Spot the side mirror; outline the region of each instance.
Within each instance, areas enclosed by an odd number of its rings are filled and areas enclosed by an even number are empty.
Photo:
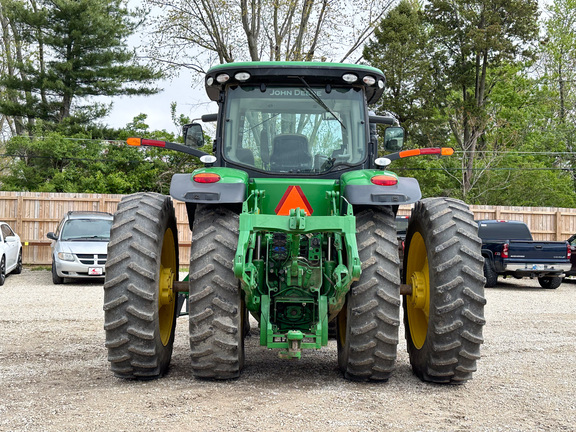
[[[402,127],[389,127],[385,129],[384,142],[384,149],[389,152],[396,152],[400,151],[403,147],[405,131]]]
[[[48,232],[46,236],[48,237],[46,238],[53,240],[57,240],[57,239],[56,235],[52,232]]]
[[[17,240],[15,236],[8,236],[6,237],[5,238],[5,242],[8,243],[15,243]]]
[[[196,123],[191,123],[193,124],[184,125],[183,128],[184,143],[186,147],[199,148],[204,145],[204,136],[202,128],[200,124]]]

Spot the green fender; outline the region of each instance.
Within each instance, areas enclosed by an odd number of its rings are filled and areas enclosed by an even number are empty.
[[[247,197],[247,189],[249,178],[247,173],[241,170],[223,167],[206,167],[197,169],[191,174],[175,174],[172,178],[170,189],[170,194],[174,199],[188,203],[199,204],[227,204],[240,203],[244,202]],[[210,183],[203,183],[194,180],[194,177],[202,174],[217,174],[220,178],[218,181]]]
[[[400,177],[391,171],[370,169],[345,172],[341,177],[341,188],[343,196],[351,205],[370,205],[374,206],[411,204],[421,199],[421,195],[420,187],[417,180],[412,178]],[[380,185],[373,183],[372,179],[377,176],[387,176],[391,179],[396,179],[397,183],[389,185]]]

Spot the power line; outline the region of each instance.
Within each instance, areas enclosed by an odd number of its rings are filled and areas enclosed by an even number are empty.
[[[466,170],[475,171],[574,171],[576,168],[543,167],[524,167],[520,168],[516,167],[501,167],[473,168],[469,169],[465,168],[449,167],[409,168],[410,167],[399,167],[392,170],[397,171],[468,171]],[[30,155],[32,156],[8,154],[0,154],[0,157],[25,158],[32,159],[40,159],[63,160],[93,162],[102,162],[131,163],[149,163],[153,165],[154,161],[148,160],[128,160],[106,159],[77,158],[71,157],[40,156]]]
[[[7,157],[27,159],[44,159],[59,160],[63,161],[66,160],[75,161],[98,162],[106,162],[129,163],[154,163],[154,161],[146,160],[128,160],[106,159],[78,158],[70,157],[41,156],[31,155],[26,155],[0,154],[0,157]]]
[[[527,167],[517,168],[506,167],[502,168],[501,167],[487,168],[470,168],[472,169],[464,168],[447,167],[445,168],[413,168],[402,167],[394,170],[397,171],[461,171],[524,171],[572,171],[576,170],[576,168],[559,168],[537,167],[531,168]]]
[[[489,151],[463,151],[459,150],[454,152],[454,154],[476,154],[480,153],[485,154],[516,154],[520,155],[524,154],[545,155],[549,155],[553,156],[558,155],[576,155],[576,152],[560,152],[538,151],[517,151],[513,150],[507,151],[503,150]]]

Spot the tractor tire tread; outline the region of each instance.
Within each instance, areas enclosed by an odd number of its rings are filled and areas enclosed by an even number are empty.
[[[434,252],[428,255],[431,276],[430,297],[430,311],[427,337],[422,348],[418,350],[412,343],[407,315],[404,314],[406,335],[410,360],[414,372],[421,380],[439,383],[462,384],[471,378],[480,352],[479,345],[483,343],[482,330],[485,323],[484,310],[485,305],[483,268],[484,260],[480,253],[481,241],[477,235],[477,226],[472,213],[464,202],[449,198],[428,198],[417,202],[411,216],[411,224],[421,227],[426,246]],[[411,226],[407,233],[411,236]]]
[[[240,375],[244,360],[243,332],[241,330],[242,316],[240,287],[233,271],[233,264],[237,246],[239,215],[226,207],[220,207],[200,205],[196,208],[193,230],[190,265],[189,302],[189,339],[191,350],[192,372],[196,378],[224,380],[236,378]]]
[[[395,369],[397,350],[399,321],[398,317],[400,304],[399,287],[400,282],[398,249],[394,215],[391,208],[382,207],[363,210],[356,215],[358,252],[362,265],[362,273],[359,281],[353,284],[347,297],[348,312],[346,325],[349,329],[344,343],[338,337],[339,365],[346,378],[355,381],[387,381]]]
[[[169,197],[154,193],[138,193],[124,197],[118,205],[111,229],[111,237],[108,247],[109,258],[104,286],[104,304],[106,343],[111,370],[117,377],[129,379],[149,379],[161,377],[167,372],[172,352],[174,332],[172,327],[172,335],[166,346],[161,343],[157,321],[158,308],[157,303],[159,275],[151,269],[160,269],[161,237],[156,232],[170,227],[176,237],[176,220],[173,204]]]

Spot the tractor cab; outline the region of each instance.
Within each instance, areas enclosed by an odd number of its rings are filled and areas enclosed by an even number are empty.
[[[367,110],[367,103],[380,97],[384,87],[384,77],[379,70],[365,66],[334,64],[328,69],[324,63],[321,68],[313,63],[286,63],[285,67],[272,69],[266,64],[256,63],[234,63],[211,68],[206,77],[207,94],[220,105],[218,116],[204,116],[202,120],[218,120],[215,143],[216,166],[237,168],[248,172],[251,177],[282,176],[294,177],[337,178],[345,171],[373,167],[378,152],[375,131],[369,124],[382,123],[391,124],[396,121],[391,117],[370,116]],[[193,147],[202,144],[200,124],[185,126],[186,144]],[[394,128],[394,144],[399,151],[403,136],[403,128]]]

